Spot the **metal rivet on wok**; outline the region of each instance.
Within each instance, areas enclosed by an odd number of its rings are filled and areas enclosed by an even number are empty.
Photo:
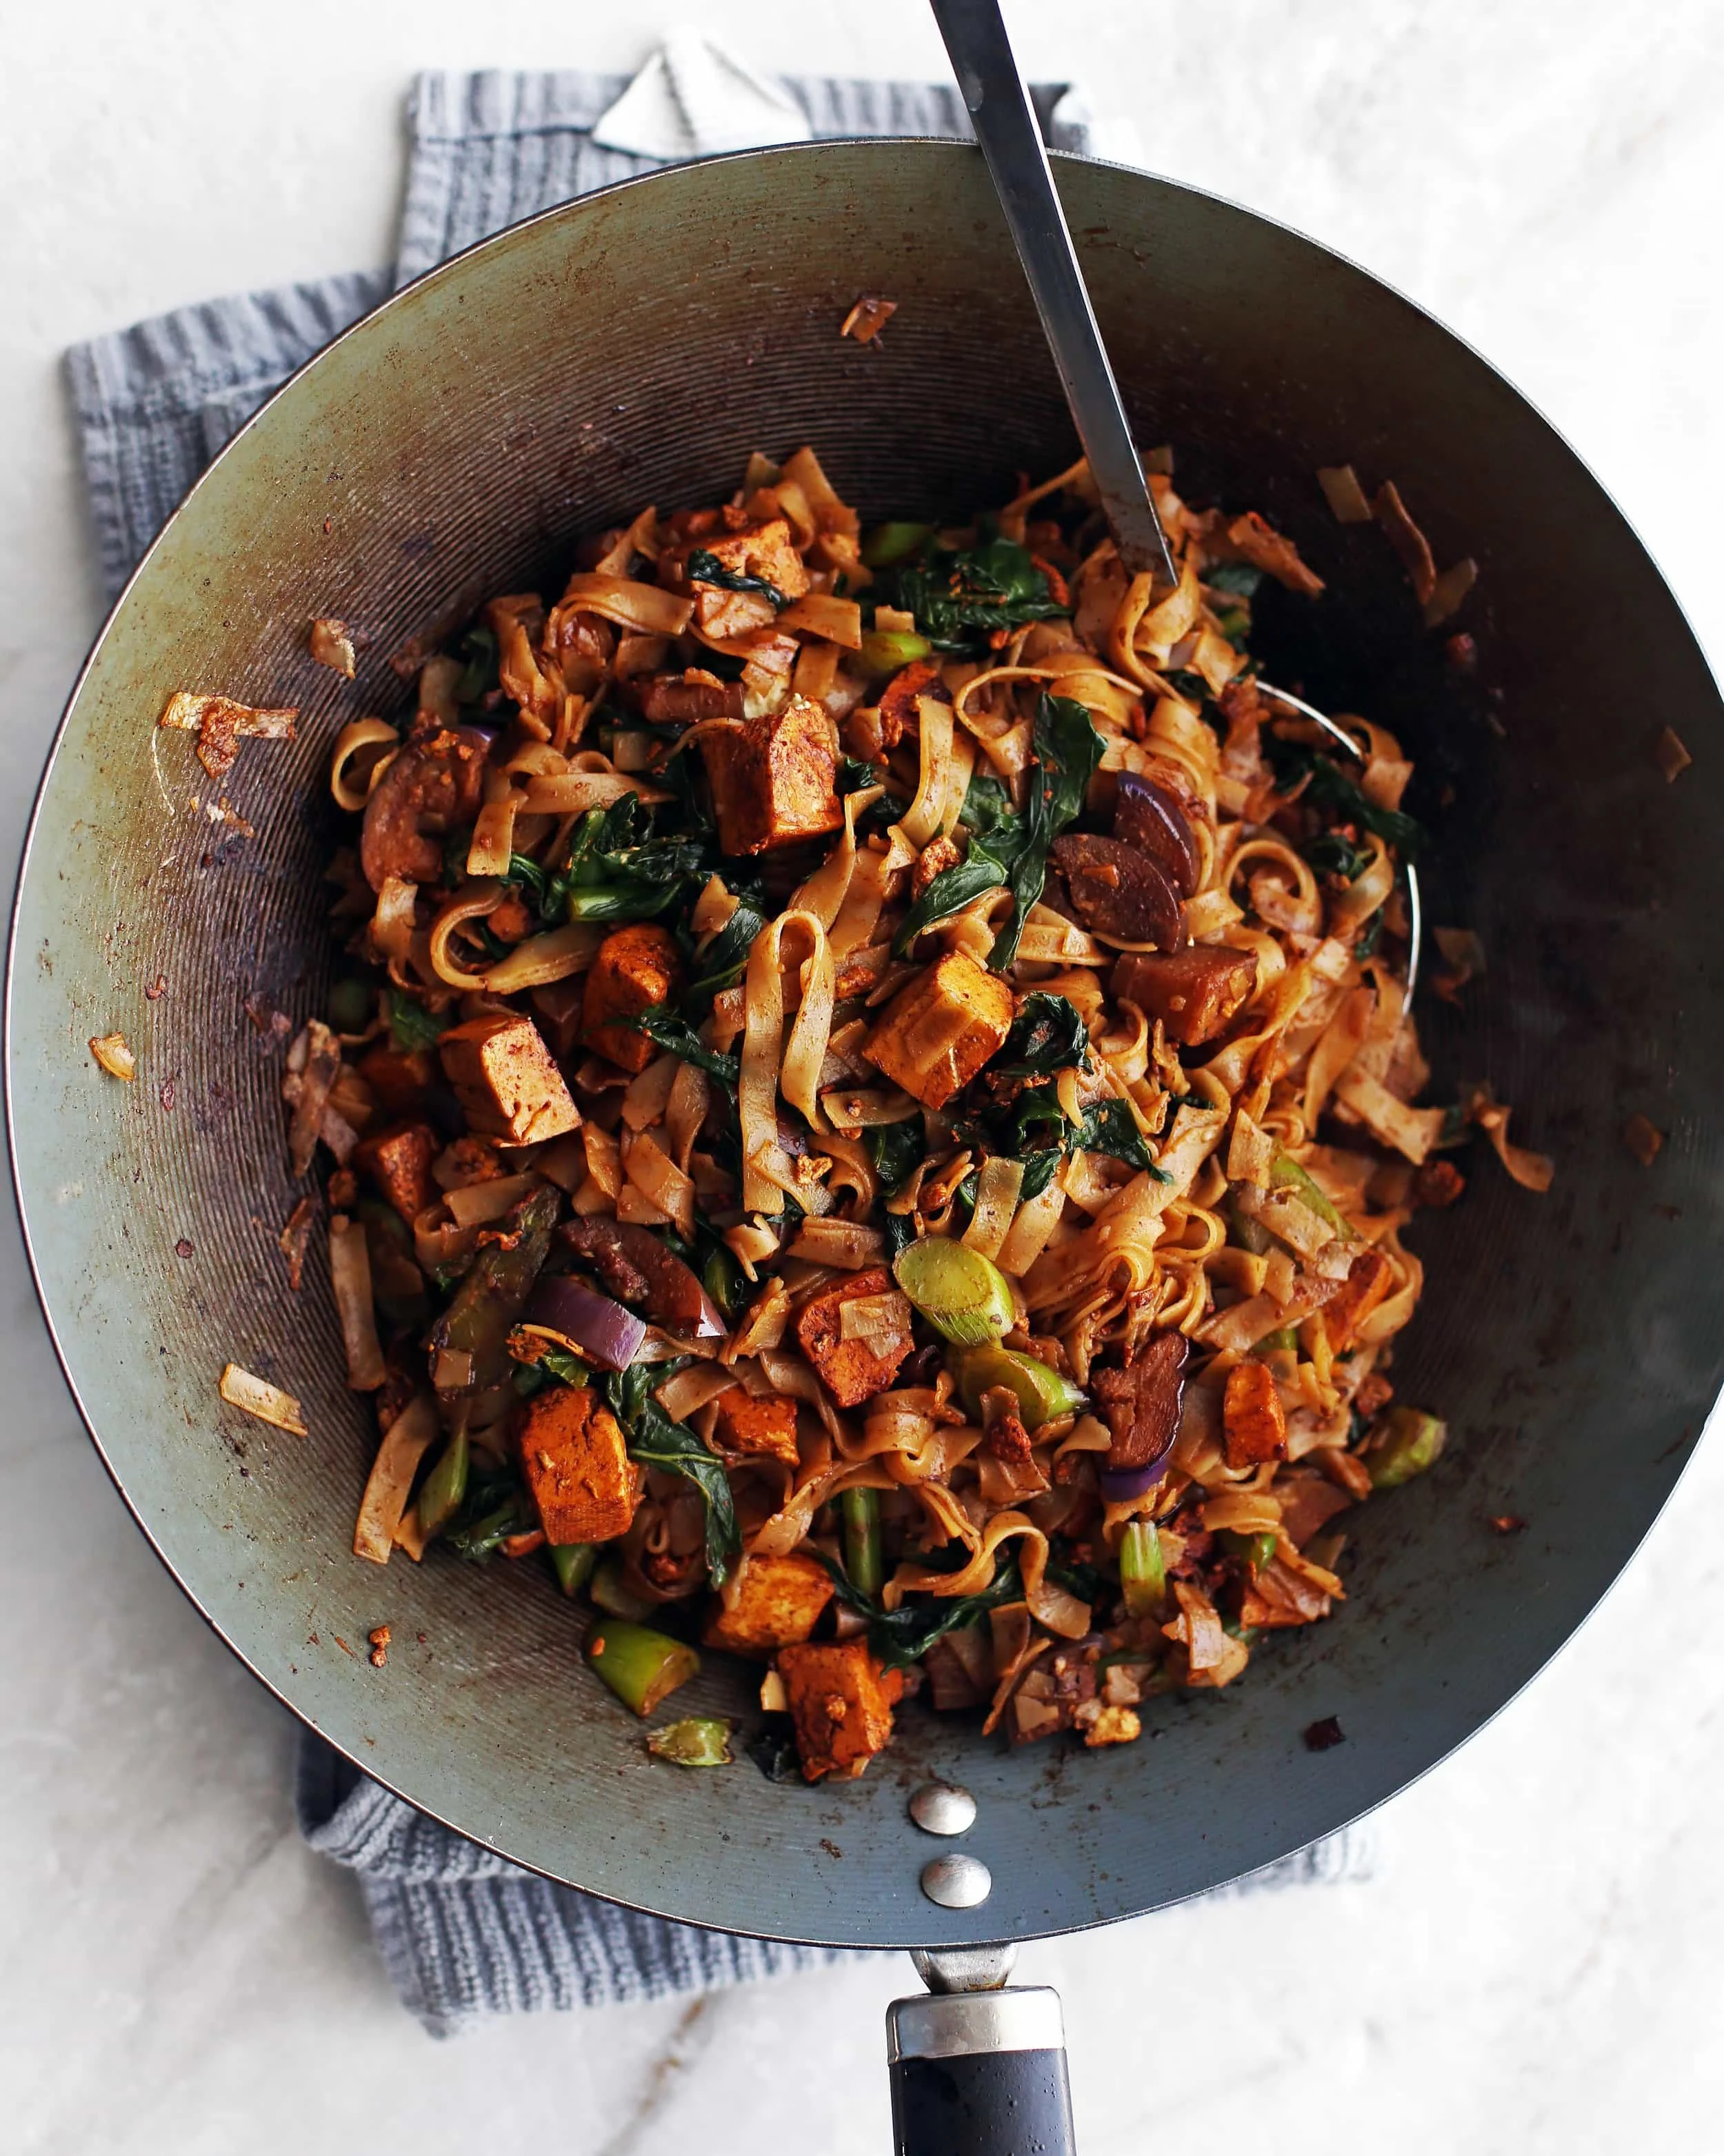
[[[919,1788],[910,1799],[908,1810],[914,1823],[923,1831],[944,1837],[966,1832],[975,1821],[977,1807],[972,1794],[958,1786],[936,1781]]]
[[[926,1897],[944,1907],[958,1910],[973,1908],[983,1902],[991,1892],[992,1876],[985,1863],[967,1854],[956,1853],[934,1858],[922,1869],[920,1884]]]

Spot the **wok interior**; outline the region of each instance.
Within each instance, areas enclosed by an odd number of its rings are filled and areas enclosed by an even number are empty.
[[[863,516],[969,511],[1075,453],[1053,373],[974,152],[957,145],[870,143],[791,149],[660,175],[541,218],[438,273],[336,344],[230,448],[163,537],[120,609],[76,697],[41,808],[18,921],[10,1051],[17,1168],[46,1301],[81,1404],[131,1503],[191,1593],[263,1678],[368,1769],[464,1830],[568,1881],[700,1922],[832,1942],[931,1943],[1034,1933],[1139,1911],[1235,1876],[1339,1825],[1423,1770],[1500,1706],[1574,1627],[1631,1551],[1678,1471],[1719,1383],[1720,1330],[1706,1283],[1719,1204],[1716,1127],[1702,1077],[1718,1040],[1719,734],[1715,691],[1671,599],[1609,501],[1544,424],[1462,346],[1354,270],[1247,214],[1137,174],[1066,160],[1060,169],[1100,317],[1145,442],[1174,443],[1182,490],[1265,511],[1331,583],[1321,603],[1262,608],[1275,679],[1392,726],[1419,760],[1428,919],[1476,928],[1490,969],[1456,1009],[1425,1000],[1435,1098],[1480,1075],[1516,1106],[1515,1134],[1558,1158],[1548,1198],[1519,1192],[1480,1149],[1465,1204],[1419,1226],[1428,1295],[1393,1372],[1401,1394],[1449,1418],[1452,1450],[1437,1472],[1360,1515],[1342,1610],[1254,1658],[1248,1680],[1215,1698],[1157,1705],[1154,1740],[1091,1756],[1045,1744],[1014,1753],[914,1707],[863,1783],[818,1790],[649,1763],[635,1722],[577,1666],[582,1619],[532,1565],[363,1564],[348,1554],[355,1503],[374,1442],[369,1404],[348,1395],[318,1241],[300,1293],[290,1293],[274,1237],[292,1206],[277,1094],[282,1049],[242,1009],[262,992],[300,1020],[328,977],[326,752],[345,718],[407,701],[387,655],[501,590],[559,588],[577,535],[634,512],[724,495],[751,452],[812,444]],[[1340,459],[1398,482],[1444,562],[1478,557],[1476,680],[1447,667],[1379,531],[1333,524],[1311,474]],[[938,1771],[974,1789],[994,1894],[979,1912],[939,1912],[916,1889],[929,1846],[905,1817],[907,1789]],[[301,707],[295,745],[252,743],[222,789],[153,721],[180,687]],[[220,1406],[215,1379],[229,1357],[301,1395],[310,1438],[285,1438]],[[369,637],[355,686],[309,663],[305,624],[339,614]],[[680,1704],[748,1713],[749,1673],[716,1657]],[[839,340],[838,324],[859,292],[899,302],[879,349]],[[85,1042],[119,1029],[139,1052],[137,1085],[100,1078]],[[1675,1135],[1650,1175],[1619,1137],[1634,1108]],[[1651,749],[1668,722],[1697,761],[1666,788]],[[1348,1742],[1314,1756],[1301,1732],[1332,1713]],[[383,1671],[364,1661],[366,1632],[387,1621],[395,1641]]]

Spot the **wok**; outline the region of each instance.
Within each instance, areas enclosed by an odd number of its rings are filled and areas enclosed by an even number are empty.
[[[319,872],[334,834],[325,770],[337,724],[407,698],[387,655],[502,590],[558,587],[577,535],[635,511],[722,495],[756,447],[779,455],[808,440],[864,516],[967,511],[1075,454],[1058,383],[977,153],[965,144],[865,141],[754,152],[635,180],[529,221],[426,276],[340,338],[253,419],[187,497],[115,607],[71,699],[36,807],[13,921],[7,1045],[12,1159],[41,1298],[79,1406],[126,1500],[185,1590],[259,1677],[364,1769],[459,1830],[557,1879],[667,1917],[801,1941],[942,1948],[1045,1934],[1146,1912],[1251,1871],[1375,1806],[1470,1736],[1552,1656],[1601,1597],[1669,1494],[1720,1384],[1718,1069],[1724,1027],[1714,935],[1724,910],[1724,737],[1716,689],[1672,597],[1610,501],[1554,432],[1483,361],[1414,307],[1323,249],[1234,207],[1139,173],[1064,157],[1056,170],[1105,336],[1143,441],[1176,444],[1183,491],[1263,509],[1331,581],[1323,601],[1260,608],[1273,677],[1392,726],[1419,760],[1428,918],[1477,929],[1490,970],[1456,1004],[1424,1004],[1437,1098],[1485,1076],[1559,1168],[1547,1198],[1516,1189],[1480,1148],[1465,1203],[1419,1224],[1429,1292],[1394,1370],[1399,1394],[1445,1413],[1454,1435],[1436,1472],[1360,1514],[1344,1607],[1326,1624],[1275,1642],[1225,1694],[1153,1710],[1156,1739],[1095,1754],[998,1748],[968,1724],[906,1708],[895,1745],[859,1784],[816,1789],[649,1763],[635,1722],[577,1666],[582,1617],[527,1566],[365,1565],[349,1554],[353,1511],[374,1442],[368,1405],[350,1395],[321,1266],[290,1293],[274,1239],[299,1194],[285,1163],[278,1043],[246,1016],[249,997],[313,1014],[331,961]],[[1399,485],[1444,562],[1477,556],[1475,675],[1425,632],[1382,532],[1332,522],[1311,475],[1342,459]],[[992,1897],[965,1912],[925,1898],[906,1792],[937,1774],[972,1790]],[[249,744],[223,789],[154,721],[182,687],[301,708],[295,744]],[[216,1377],[230,1358],[300,1394],[311,1435],[285,1437],[222,1406]],[[355,687],[308,661],[305,624],[330,613],[369,637]],[[750,1714],[752,1680],[714,1657],[682,1705]],[[863,291],[899,303],[880,349],[839,339],[839,322]],[[119,1029],[138,1051],[137,1084],[104,1077],[86,1042]],[[1650,1173],[1619,1137],[1637,1109],[1671,1136]],[[1666,723],[1694,752],[1694,767],[1667,786],[1653,753]],[[385,1671],[348,1650],[386,1621],[395,1641]],[[1346,1743],[1313,1753],[1301,1732],[1332,1715]]]

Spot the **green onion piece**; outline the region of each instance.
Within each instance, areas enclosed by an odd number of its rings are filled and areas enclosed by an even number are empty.
[[[880,1491],[871,1488],[851,1488],[841,1493],[845,1572],[851,1585],[859,1594],[871,1597],[879,1594],[885,1575],[880,1516]]]
[[[859,551],[862,562],[871,569],[895,565],[917,553],[932,534],[933,527],[926,523],[895,520],[875,526],[864,536]]]
[[[998,1387],[1008,1388],[1015,1394],[1025,1428],[1032,1430],[1045,1422],[1075,1414],[1086,1403],[1086,1394],[1047,1364],[1025,1354],[993,1346],[966,1350],[950,1360],[967,1409],[973,1419],[981,1417],[983,1392]]]
[[[588,1543],[577,1543],[550,1546],[547,1552],[562,1593],[567,1597],[574,1597],[591,1578],[598,1559],[598,1546]]]
[[[1306,1169],[1278,1150],[1270,1169],[1270,1188],[1291,1189],[1303,1204],[1323,1219],[1337,1234],[1352,1236],[1354,1231]]]
[[[1165,1603],[1167,1587],[1165,1565],[1158,1532],[1152,1522],[1136,1520],[1127,1522],[1119,1545],[1118,1558],[1121,1581],[1127,1614],[1133,1618],[1152,1617],[1160,1613]]]
[[[905,666],[930,655],[933,648],[928,639],[916,632],[870,629],[863,634],[859,648],[859,659],[864,672],[873,677],[891,675]]]
[[[930,1236],[913,1243],[895,1259],[892,1270],[899,1286],[919,1311],[949,1342],[967,1347],[985,1347],[1003,1336],[1015,1322],[1016,1307],[1009,1282],[992,1261],[957,1241]]]
[[[351,1034],[362,1032],[371,1021],[375,1003],[375,989],[372,984],[357,978],[346,978],[336,981],[331,988],[327,1005],[328,1024],[337,1032]]]
[[[1296,1356],[1298,1349],[1297,1328],[1292,1326],[1284,1326],[1266,1335],[1258,1342],[1253,1353],[1260,1357],[1275,1352],[1283,1351]]]
[[[1275,1246],[1275,1240],[1260,1223],[1241,1210],[1235,1201],[1229,1199],[1228,1206],[1229,1232],[1232,1240],[1240,1247],[1255,1255],[1267,1255]]]
[[[647,1749],[654,1756],[685,1768],[713,1767],[731,1763],[732,1756],[728,1745],[732,1724],[725,1718],[697,1717],[683,1719],[647,1735]]]
[[[1445,1424],[1428,1413],[1405,1406],[1395,1406],[1386,1417],[1383,1437],[1365,1459],[1375,1490],[1394,1489],[1434,1466],[1444,1447],[1447,1435]]]
[[[440,1532],[459,1511],[466,1494],[469,1466],[469,1443],[465,1432],[458,1432],[450,1438],[422,1488],[417,1502],[420,1527],[427,1541]]]
[[[614,1555],[606,1558],[592,1576],[589,1597],[597,1607],[618,1618],[638,1620],[649,1614],[654,1605],[623,1583],[622,1560]]]
[[[1262,1572],[1274,1558],[1278,1538],[1273,1531],[1249,1534],[1224,1530],[1219,1539],[1229,1553],[1245,1561],[1255,1573]]]
[[[586,1642],[585,1659],[614,1695],[639,1716],[646,1717],[670,1693],[698,1673],[700,1660],[692,1647],[643,1625],[617,1618],[607,1618],[595,1624]]]

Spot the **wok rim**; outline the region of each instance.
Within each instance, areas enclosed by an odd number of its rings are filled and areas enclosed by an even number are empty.
[[[474,242],[387,293],[295,367],[199,471],[133,566],[105,613],[78,668],[48,745],[27,821],[8,914],[0,1065],[12,1196],[30,1278],[50,1344],[80,1420],[119,1497],[163,1568],[216,1638],[296,1722],[367,1779],[450,1832],[502,1856],[525,1873],[623,1909],[732,1936],[808,1947],[857,1950],[856,1942],[799,1930],[762,1930],[730,1922],[716,1923],[576,1882],[454,1822],[310,1721],[225,1630],[175,1564],[135,1502],[81,1394],[42,1276],[23,1191],[13,1075],[23,906],[48,791],[86,682],[135,588],[210,475],[314,366],[434,280],[457,277],[472,256],[518,242],[519,235],[654,182],[694,170],[768,160],[788,162],[839,149],[888,155],[909,146],[973,157],[982,155],[973,139],[900,135],[831,138],[727,151],[625,177],[532,213]],[[1477,364],[1569,457],[1650,566],[1721,699],[1724,687],[1661,562],[1598,474],[1536,401],[1470,341],[1387,279],[1301,228],[1215,192],[1118,161],[1054,149],[1048,153],[1053,165],[1116,171],[1265,228],[1317,253],[1363,280]],[[1311,1838],[1280,1849],[1258,1866],[1137,1907],[1062,1922],[1013,1928],[1013,1942],[1060,1938],[1182,1906],[1252,1878],[1320,1841],[1347,1830],[1427,1778],[1495,1722],[1565,1651],[1601,1609],[1636,1558],[1686,1476],[1721,1394],[1716,1396],[1699,1428],[1678,1442],[1686,1455],[1619,1563],[1573,1623],[1495,1707],[1425,1763]],[[926,1940],[876,1939],[859,1950],[888,1952],[924,1948]],[[954,1935],[945,1943],[977,1944],[974,1934]]]

